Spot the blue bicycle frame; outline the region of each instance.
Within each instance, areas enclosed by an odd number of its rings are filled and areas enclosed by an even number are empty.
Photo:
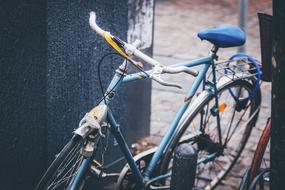
[[[169,67],[176,67],[181,66],[192,67],[200,65],[202,66],[199,72],[186,96],[183,104],[180,108],[174,119],[158,147],[151,160],[144,174],[144,175],[140,172],[128,146],[120,130],[119,126],[114,117],[111,111],[108,111],[107,120],[110,124],[112,133],[117,141],[120,148],[125,157],[128,164],[133,173],[136,177],[138,182],[144,185],[147,181],[157,179],[162,179],[170,176],[166,174],[150,179],[155,168],[156,164],[167,149],[170,143],[173,139],[176,133],[175,133],[178,128],[178,124],[184,113],[190,104],[192,98],[195,94],[202,83],[204,88],[205,77],[208,70],[212,65],[213,73],[213,78],[215,97],[216,101],[216,105],[218,105],[218,100],[216,91],[215,74],[215,67],[214,60],[216,57],[216,53],[211,53],[207,56],[199,59],[184,62],[172,65]],[[102,101],[101,104],[107,104],[107,106],[111,103],[113,96],[121,85],[133,81],[140,80],[144,78],[149,78],[145,74],[141,72],[130,74],[123,76],[121,72],[116,72],[107,90],[108,94],[112,93],[112,97],[107,96],[106,101]],[[86,171],[87,163],[90,162],[90,158],[86,158],[77,173],[75,177],[71,186],[71,189],[76,189],[80,180],[84,171]],[[220,131],[219,117],[217,117],[218,123],[218,130]],[[149,70],[144,72],[151,75],[152,70]],[[214,155],[208,155],[210,160]]]

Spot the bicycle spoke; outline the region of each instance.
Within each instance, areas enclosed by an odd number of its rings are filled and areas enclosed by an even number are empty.
[[[227,144],[227,140],[232,124],[232,123],[234,119],[236,113],[234,110],[231,118],[230,121],[230,123],[226,125],[228,129],[228,130],[225,140],[224,146],[228,145]],[[241,92],[241,88],[239,88],[239,94],[238,92],[239,95],[235,98],[239,99],[240,97]],[[237,103],[235,99],[235,104],[233,105],[235,105],[234,107],[235,111],[236,109],[237,104],[236,103]]]
[[[64,174],[66,175],[63,175],[60,179],[60,180],[55,183],[55,187],[52,189],[56,189],[54,188],[58,187],[67,180],[72,179],[72,177],[76,174],[69,171],[72,171],[74,167],[72,167]],[[82,156],[81,159],[77,160],[74,165],[74,166],[81,165],[77,163],[81,163],[82,161]],[[53,183],[49,186],[51,187],[54,183]],[[69,174],[70,172],[71,174],[67,176],[67,174]],[[68,185],[67,183],[66,185]]]
[[[77,172],[79,168],[83,159],[79,153],[76,160],[78,160],[80,157],[80,160],[78,164],[75,163],[74,166],[78,165],[76,166],[78,167],[73,167],[73,170],[70,172],[73,176],[76,172],[76,170]],[[66,184],[67,185],[68,185],[70,181],[68,180]],[[71,179],[73,178],[68,178]]]
[[[81,146],[79,145],[81,144],[77,144],[68,154],[58,168],[56,173],[55,174],[48,187],[49,188],[55,189],[59,187],[64,183],[66,183],[65,187],[66,185],[67,187],[69,180],[73,178],[75,171],[78,169],[74,169],[81,163],[82,159],[82,157],[79,152]]]
[[[235,126],[233,131],[228,139],[225,139],[227,145],[228,142],[234,134],[235,132],[235,131],[239,125],[242,120],[242,119],[246,112],[249,107],[248,105],[240,118],[237,123],[236,126]]]
[[[70,151],[63,161],[59,166],[58,168],[59,168],[64,164],[65,166],[67,162],[68,164],[70,162],[70,158],[71,160],[72,158],[77,151],[77,148],[81,145],[77,145],[77,146],[73,148],[74,149]]]

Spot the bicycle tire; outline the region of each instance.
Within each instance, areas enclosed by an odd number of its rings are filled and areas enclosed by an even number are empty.
[[[271,119],[268,119],[267,123],[263,131],[258,143],[255,151],[254,154],[251,166],[249,170],[248,180],[249,184],[254,178],[254,177],[258,175],[260,167],[261,167],[262,160],[264,156],[265,151],[270,138],[271,126]]]
[[[203,188],[208,189],[215,189],[227,175],[230,171],[236,162],[244,148],[247,141],[250,135],[252,128],[255,124],[258,116],[259,109],[258,109],[261,102],[261,99],[260,88],[257,93],[250,101],[251,101],[250,108],[250,116],[255,113],[253,117],[247,125],[244,133],[241,140],[239,151],[238,151],[236,156],[230,165],[225,172],[221,175],[219,179],[215,181],[208,187],[207,188],[203,187]],[[188,127],[185,128],[181,127],[177,133],[176,131],[176,134],[165,153],[163,158],[161,162],[160,171],[160,173],[165,173],[169,167],[171,160],[175,147],[177,147],[183,135],[187,128]],[[198,103],[196,102],[199,106],[194,110],[192,112],[188,117],[186,120],[188,121],[188,125],[191,124],[192,120],[199,114],[207,103],[214,99],[214,95],[210,93],[203,100]],[[251,89],[253,85],[249,82],[244,80],[233,80],[233,81],[229,83],[224,86],[218,88],[218,94],[223,91],[225,91],[230,88],[236,86],[245,87],[249,90]],[[193,104],[195,102],[195,100],[191,103]],[[198,97],[196,100],[197,101]],[[190,107],[189,110],[191,109]]]
[[[69,159],[70,160],[67,160],[68,156],[74,156],[74,153],[79,153],[79,148],[81,148],[81,144],[83,143],[83,139],[82,137],[78,135],[74,135],[71,139],[64,147],[60,152],[55,159],[48,168],[41,179],[37,185],[35,189],[38,190],[49,189],[68,189],[69,184],[67,184],[66,183],[65,188],[62,188],[62,184],[57,184],[61,186],[56,187],[49,187],[53,184],[50,184],[52,179],[53,179],[64,162],[65,163],[66,161],[70,162],[68,165],[73,163],[73,161]],[[76,172],[75,170],[74,174]]]

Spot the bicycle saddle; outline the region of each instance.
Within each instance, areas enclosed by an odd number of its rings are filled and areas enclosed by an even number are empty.
[[[226,25],[221,25],[217,27],[209,29],[202,30],[199,32],[198,33],[198,37],[202,40],[206,40],[212,43],[217,47],[220,48],[224,48],[231,47],[240,46],[244,44],[246,40],[245,34],[239,27],[228,25],[224,24]]]

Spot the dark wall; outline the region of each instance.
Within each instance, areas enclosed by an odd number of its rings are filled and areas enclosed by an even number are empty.
[[[98,61],[106,52],[112,52],[112,50],[101,37],[91,30],[88,21],[90,10],[96,10],[98,17],[98,21],[101,26],[107,30],[113,31],[123,39],[126,39],[127,23],[127,18],[128,10],[126,6],[116,6],[116,3],[126,5],[126,0],[100,1],[74,1],[66,0],[58,1],[48,1],[47,8],[47,36],[48,40],[47,63],[47,72],[48,76],[47,85],[47,96],[48,140],[48,152],[56,152],[60,146],[70,138],[71,133],[85,113],[91,109],[98,101],[102,95],[98,84],[97,67]],[[118,66],[122,59],[111,58],[103,62],[101,71],[104,87],[106,88],[114,73],[114,69]],[[116,106],[116,111],[122,112],[122,117],[126,116],[125,111],[127,105],[123,104],[123,106]],[[124,101],[124,95],[117,97],[116,103]],[[109,13],[104,10],[112,10],[112,14]]]
[[[89,12],[94,9],[97,13],[97,21],[103,28],[110,31],[124,40],[127,40],[128,23],[128,11],[132,11],[127,0],[110,0],[106,1],[98,0],[89,1],[51,0],[47,1],[39,0],[6,1],[0,2],[1,30],[0,78],[1,82],[0,91],[0,149],[1,153],[0,168],[1,189],[31,189],[38,180],[54,156],[71,137],[73,129],[77,127],[80,118],[96,104],[101,96],[98,80],[97,69],[98,60],[106,53],[114,51],[99,36],[90,29],[88,22]],[[148,135],[149,131],[150,97],[150,81],[144,81],[135,85],[128,85],[120,90],[112,107],[124,132],[129,143],[140,137]],[[102,65],[101,71],[104,89],[106,88],[116,68],[123,59],[115,57],[109,57]],[[119,156],[119,149],[111,143],[108,153],[114,159]],[[151,54],[152,46],[144,50]]]
[[[34,179],[38,179],[39,171],[43,170],[45,166],[46,146],[45,136],[46,124],[46,27],[46,11],[45,0],[29,1],[13,1],[5,0],[0,2],[0,47],[1,45],[0,56],[0,145],[1,158],[0,159],[0,180],[1,182],[0,189],[29,189],[33,183]]]

